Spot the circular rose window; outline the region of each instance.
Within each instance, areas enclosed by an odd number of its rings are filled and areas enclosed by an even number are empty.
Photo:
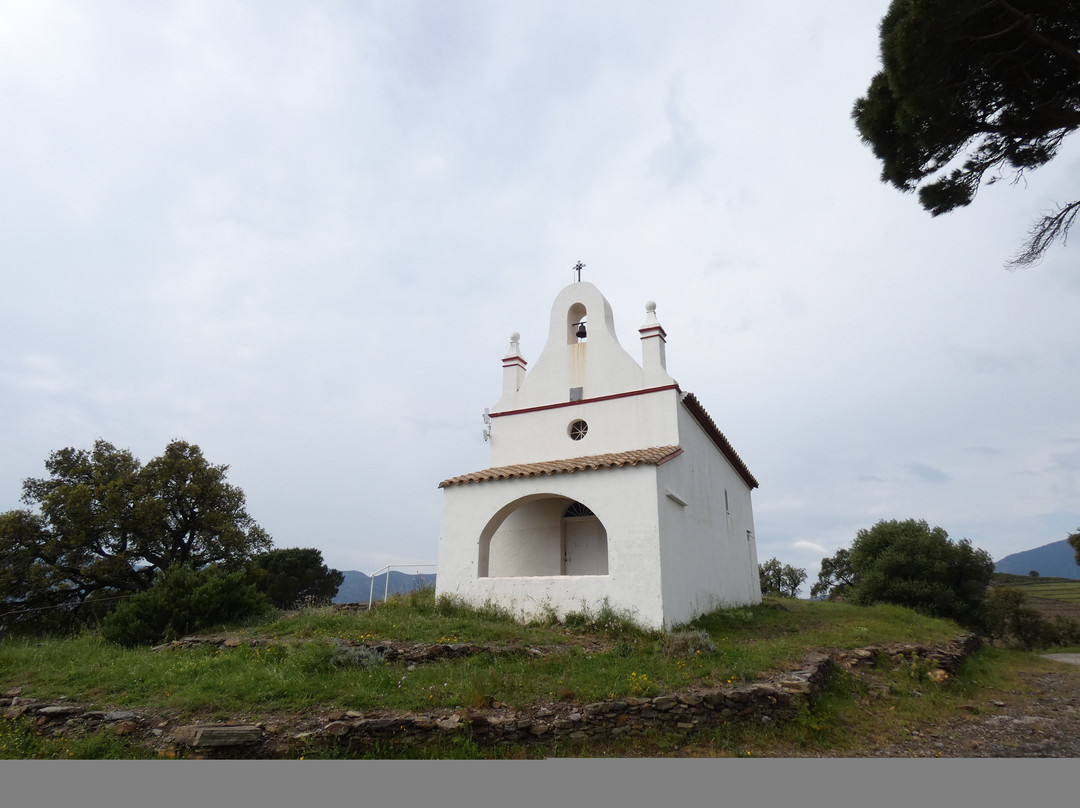
[[[568,431],[570,436],[574,440],[582,440],[586,435],[588,431],[588,424],[583,420],[576,420],[570,424]]]

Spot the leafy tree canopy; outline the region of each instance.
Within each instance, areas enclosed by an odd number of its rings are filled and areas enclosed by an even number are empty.
[[[91,451],[67,448],[51,453],[45,464],[49,477],[24,481],[22,499],[30,508],[0,514],[0,614],[8,614],[0,623],[34,619],[52,607],[68,607],[67,615],[105,614],[115,603],[116,595],[150,589],[158,574],[179,563],[196,570],[215,563],[226,570],[241,569],[254,553],[271,548],[271,537],[248,515],[242,490],[226,482],[227,466],[208,463],[198,446],[179,440],[170,443],[163,454],[143,465],[129,452],[99,439]]]
[[[851,566],[850,550],[841,547],[834,556],[822,559],[818,580],[812,587],[810,593],[811,599],[823,596],[830,597],[841,595],[854,584],[855,573]]]
[[[336,594],[344,579],[343,573],[328,568],[324,563],[321,551],[313,548],[285,548],[271,550],[254,557],[250,565],[254,574],[259,591],[265,593],[278,608],[292,608],[302,604],[316,604],[329,602]]]
[[[977,627],[980,623],[989,585],[994,569],[992,558],[983,550],[973,547],[967,538],[954,543],[941,527],[930,528],[926,520],[881,520],[871,528],[858,531],[850,551],[850,567],[854,574],[854,583],[850,590],[851,601],[865,605],[881,602],[898,604],[932,616],[952,619],[969,628]]]
[[[880,26],[882,70],[873,77],[866,94],[855,102],[852,114],[860,134],[883,164],[881,179],[905,191],[917,190],[922,206],[935,216],[971,203],[985,174],[990,184],[1008,172],[1016,178],[1052,160],[1065,137],[1080,125],[1080,0],[893,0]],[[1011,263],[1015,266],[1034,263],[1058,236],[1064,239],[1080,207],[1079,199],[1041,217],[1032,228],[1029,239]]]
[[[807,573],[804,569],[796,568],[791,565],[782,565],[775,557],[759,565],[759,578],[762,594],[774,593],[786,597],[796,597],[800,586],[807,580]]]
[[[1067,537],[1067,541],[1074,550],[1077,565],[1080,565],[1080,529],[1079,529]]]

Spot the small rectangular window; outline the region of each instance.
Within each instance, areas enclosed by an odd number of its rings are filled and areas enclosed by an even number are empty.
[[[724,489],[725,506],[725,510],[726,514],[730,514],[730,509],[728,493],[727,489]]]

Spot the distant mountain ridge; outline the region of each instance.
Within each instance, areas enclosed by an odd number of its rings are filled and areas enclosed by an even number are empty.
[[[391,570],[389,574],[389,584],[388,591],[386,573],[374,577],[374,585],[370,576],[358,571],[341,571],[345,578],[331,602],[339,604],[363,602],[367,603],[370,596],[374,600],[382,600],[387,591],[391,595],[409,592],[422,587],[435,587],[436,574],[417,574]]]
[[[1080,566],[1076,562],[1075,552],[1067,540],[1063,539],[1037,548],[1008,555],[996,562],[994,571],[1022,575],[1027,575],[1033,570],[1043,577],[1056,577],[1072,579],[1080,579]]]
[[[1043,577],[1054,577],[1080,580],[1080,566],[1076,562],[1075,552],[1066,539],[1058,541],[1029,550],[1008,555],[995,562],[995,571],[1027,576],[1033,570]],[[369,597],[381,601],[387,591],[386,573],[376,576],[372,585],[372,577],[358,571],[341,571],[344,579],[332,601],[337,604],[367,602]],[[390,570],[388,593],[392,595],[406,593],[421,587],[435,587],[436,573],[421,574]]]

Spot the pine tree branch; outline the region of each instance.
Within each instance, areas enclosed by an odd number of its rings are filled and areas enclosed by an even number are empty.
[[[1029,236],[1019,253],[1005,265],[1008,269],[1013,269],[1038,263],[1047,249],[1060,237],[1063,244],[1067,242],[1068,232],[1080,211],[1080,199],[1041,217],[1029,231]]]

